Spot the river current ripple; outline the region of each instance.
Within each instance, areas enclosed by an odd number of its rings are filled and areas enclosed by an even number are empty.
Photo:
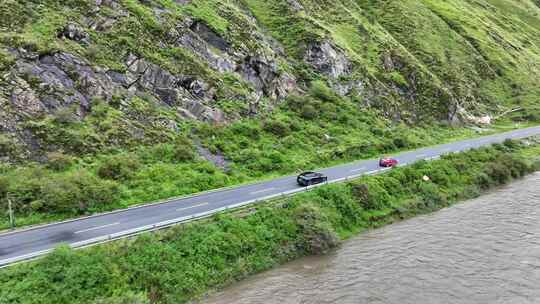
[[[207,303],[269,304],[332,303],[356,304],[365,303],[403,304],[462,303],[540,303],[540,172],[484,196],[451,207],[429,215],[421,216],[362,234],[346,242],[338,249],[328,255],[301,259],[243,281],[203,301]]]

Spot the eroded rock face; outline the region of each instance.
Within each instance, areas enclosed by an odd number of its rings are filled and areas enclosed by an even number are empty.
[[[114,62],[122,67],[115,71],[92,63],[78,55],[61,51],[42,55],[23,49],[9,49],[16,62],[0,78],[4,85],[0,87],[0,99],[4,108],[0,113],[0,129],[6,130],[22,139],[24,131],[30,135],[22,141],[32,143],[31,130],[24,130],[24,122],[42,117],[46,114],[53,114],[63,109],[74,109],[76,113],[75,119],[82,120],[89,114],[96,99],[113,102],[123,110],[129,110],[131,97],[152,98],[173,109],[179,117],[217,124],[225,123],[230,119],[240,117],[233,113],[227,117],[215,104],[219,98],[229,98],[244,101],[249,107],[249,116],[272,106],[269,101],[278,102],[299,89],[294,76],[286,72],[280,66],[280,62],[287,66],[283,48],[277,41],[257,30],[257,20],[248,13],[243,21],[249,30],[244,33],[249,41],[236,39],[227,33],[220,33],[204,22],[187,17],[171,28],[167,24],[170,33],[155,43],[168,48],[180,48],[188,61],[193,58],[194,62],[185,62],[194,65],[181,70],[184,74],[171,72],[126,49],[124,61]],[[92,0],[95,4],[78,20],[71,21],[58,29],[57,38],[75,41],[87,47],[92,47],[91,35],[104,35],[132,13],[118,0]],[[226,86],[219,88],[221,74],[234,74],[233,81],[239,80],[245,82],[239,85],[242,89],[234,90]],[[166,7],[156,7],[149,0],[148,4],[155,11],[157,22],[168,22]],[[182,5],[189,4],[191,0],[175,0]],[[132,119],[144,124],[143,117],[136,117]]]
[[[284,98],[296,89],[296,81],[293,77],[285,73],[279,73],[276,61],[269,60],[259,56],[257,57],[252,57],[248,56],[240,66],[238,71],[243,78],[244,79],[252,84],[256,90],[273,99],[279,99]]]
[[[254,53],[243,49],[236,49],[225,39],[202,22],[195,22],[191,20],[186,20],[185,24],[179,25],[175,30],[168,34],[175,39],[177,45],[188,49],[208,63],[211,68],[221,73],[236,73],[240,75],[242,79],[252,85],[256,92],[272,99],[280,99],[284,98],[297,89],[296,82],[293,76],[280,71],[275,57],[277,53],[282,53],[281,49],[276,49],[274,54]],[[267,42],[263,37],[258,37],[259,40]],[[273,50],[273,44],[269,49]]]
[[[213,47],[223,52],[227,52],[230,48],[229,43],[209,27],[205,24],[201,22],[194,22],[189,28],[200,37],[204,41]]]
[[[350,74],[352,68],[352,64],[342,51],[338,49],[325,40],[324,42],[313,44],[309,46],[304,58],[305,62],[309,64],[317,71],[331,78],[335,79]]]
[[[211,68],[221,73],[228,72],[233,72],[236,68],[236,64],[233,58],[232,58],[227,54],[220,54],[211,49],[208,43],[191,30],[187,30],[183,27],[180,28],[169,34],[175,37],[176,45],[182,47],[186,48],[207,62]]]
[[[40,57],[34,56],[20,50],[14,52],[18,58],[10,77],[12,84],[11,100],[12,104],[23,112],[32,115],[51,112],[62,107],[79,106],[81,118],[90,110],[92,99],[99,98],[109,101],[114,96],[128,96],[143,95],[149,93],[168,106],[182,108],[190,113],[189,117],[206,121],[219,123],[224,122],[225,118],[222,112],[205,104],[211,102],[214,97],[214,91],[201,79],[179,75],[174,75],[158,66],[130,53],[126,61],[126,73],[121,73],[90,66],[86,61],[73,55],[61,52]]]

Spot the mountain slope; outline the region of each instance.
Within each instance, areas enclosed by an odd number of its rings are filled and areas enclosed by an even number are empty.
[[[382,109],[387,116],[413,122],[421,120],[463,120],[470,117],[464,113],[495,115],[517,104],[535,103],[540,57],[540,34],[539,7],[530,1],[370,1],[366,0],[316,1],[279,0],[270,2],[258,0],[232,1],[164,1],[105,0],[95,1],[10,1],[1,3],[2,87],[0,98],[2,105],[2,129],[13,134],[27,147],[36,148],[36,129],[24,124],[71,107],[78,119],[84,119],[98,100],[104,100],[127,114],[138,99],[166,107],[172,118],[148,117],[146,121],[127,115],[128,139],[147,129],[165,133],[156,124],[172,127],[178,120],[191,119],[220,123],[263,112],[291,94],[304,92],[311,81],[321,79],[328,82],[340,95],[357,97],[362,104]]]

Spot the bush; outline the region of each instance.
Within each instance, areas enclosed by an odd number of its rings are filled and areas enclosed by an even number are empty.
[[[104,159],[98,167],[97,172],[98,176],[102,178],[114,180],[127,180],[131,178],[134,174],[141,166],[140,162],[136,156],[132,154],[120,154],[118,155],[110,156]]]
[[[368,210],[382,209],[388,206],[390,202],[391,197],[385,189],[375,180],[368,179],[361,183],[352,183],[352,193],[359,203],[362,208]]]
[[[299,228],[299,232],[302,237],[300,248],[299,248],[303,254],[307,254],[311,255],[318,254],[325,254],[328,250],[337,246],[339,242],[337,235],[321,210],[310,204],[306,204],[299,207],[295,212],[294,218],[296,223]]]
[[[402,136],[398,136],[400,137],[395,137],[393,140],[393,144],[396,148],[401,149],[409,147],[409,143],[406,137]]]
[[[47,168],[57,171],[61,171],[65,170],[70,167],[73,163],[73,158],[60,152],[52,152],[47,154],[47,165],[46,163]]]
[[[488,189],[492,187],[495,183],[489,175],[484,172],[481,172],[475,176],[475,184],[476,184],[483,189]]]
[[[503,143],[503,145],[511,151],[515,151],[519,146],[519,142],[511,139],[506,139]]]
[[[301,116],[303,118],[308,120],[312,120],[318,117],[318,111],[316,110],[314,106],[307,104],[302,107]]]
[[[118,192],[118,187],[116,183],[99,179],[93,176],[87,171],[80,170],[66,175],[52,176],[42,180],[42,184],[38,198],[40,202],[41,211],[60,213],[73,213],[78,214],[86,211],[89,209],[102,207],[106,204],[112,202],[116,199]]]
[[[431,182],[425,182],[421,181],[419,185],[417,190],[418,190],[417,194],[421,197],[425,207],[431,210],[440,208],[448,205],[448,201],[447,197],[440,189],[437,185]]]
[[[309,90],[310,95],[316,98],[326,102],[334,102],[338,101],[339,97],[336,95],[334,91],[327,86],[325,82],[321,81],[314,81],[311,83],[310,92]]]
[[[62,108],[57,111],[54,115],[54,122],[61,124],[67,125],[70,124],[77,122],[77,117],[75,113],[73,108],[68,107],[66,108]]]
[[[309,104],[309,100],[304,96],[303,96],[292,94],[287,97],[287,107],[291,110],[297,113],[302,109],[304,105]]]
[[[495,183],[495,184],[500,185],[507,183],[510,179],[511,177],[509,169],[503,164],[499,163],[488,163],[485,170],[486,175],[490,177]]]
[[[280,137],[284,137],[288,135],[290,133],[290,129],[288,125],[285,122],[277,120],[269,120],[271,121],[266,121],[264,124],[264,130],[275,135]]]
[[[187,162],[194,161],[196,158],[196,154],[193,149],[193,148],[188,146],[182,145],[175,145],[173,149],[173,153],[172,157],[174,162]]]
[[[191,142],[187,138],[181,137],[175,140],[173,151],[172,160],[175,162],[188,162],[193,161],[197,158],[197,154]]]
[[[253,124],[245,122],[234,123],[230,128],[230,132],[236,135],[241,135],[250,139],[255,140],[259,140],[260,138],[260,126],[257,124]]]
[[[14,144],[12,140],[6,135],[4,134],[0,134],[0,157],[4,157],[9,156],[14,152]]]

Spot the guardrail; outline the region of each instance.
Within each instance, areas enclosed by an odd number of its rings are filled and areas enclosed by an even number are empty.
[[[142,233],[150,232],[189,222],[206,218],[221,212],[239,209],[255,203],[264,202],[277,198],[283,197],[284,198],[300,192],[306,192],[322,186],[356,179],[362,176],[379,174],[390,170],[393,168],[384,168],[380,169],[348,176],[341,178],[332,180],[325,183],[299,188],[246,201],[232,205],[215,209],[209,211],[165,221],[128,230],[108,235],[74,243],[68,244],[71,248],[78,249],[93,246],[115,240],[118,240],[138,235]],[[3,260],[0,260],[0,268],[4,268],[18,263],[38,258],[51,252],[55,249],[53,248]],[[442,157],[438,155],[422,159],[426,161],[433,161]],[[411,163],[403,163],[398,166],[405,166]],[[449,152],[454,153],[459,151]],[[134,208],[141,208],[142,206]]]
[[[266,202],[278,198],[285,198],[301,192],[307,192],[324,185],[337,183],[355,179],[362,176],[378,174],[391,170],[391,168],[385,168],[364,173],[347,176],[343,178],[336,179],[320,184],[295,189],[270,195],[263,197],[242,202],[232,205],[203,212],[188,216],[181,217],[149,225],[143,226],[120,232],[78,242],[68,244],[71,248],[77,249],[84,248],[116,240],[132,237],[144,233],[164,229],[172,226],[210,217],[218,213],[240,209],[247,206],[262,202]],[[34,259],[44,255],[53,251],[55,249],[49,249],[11,258],[0,261],[0,268],[2,268],[18,263]]]

